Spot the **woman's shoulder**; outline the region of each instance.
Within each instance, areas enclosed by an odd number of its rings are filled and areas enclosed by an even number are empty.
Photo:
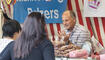
[[[15,41],[11,41],[7,46],[13,46],[14,42]]]
[[[10,51],[12,49],[14,41],[11,41],[3,50],[1,53],[1,55],[8,51]]]
[[[9,43],[8,44],[5,49],[8,49],[6,48],[11,49],[12,46],[13,48],[14,41],[12,41]]]

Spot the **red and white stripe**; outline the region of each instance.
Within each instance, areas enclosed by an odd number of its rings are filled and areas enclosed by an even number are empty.
[[[9,6],[6,2],[6,0],[1,0],[1,4],[2,2],[4,12],[7,13],[8,16],[12,18],[13,18],[13,5],[12,4],[10,5],[9,3]]]

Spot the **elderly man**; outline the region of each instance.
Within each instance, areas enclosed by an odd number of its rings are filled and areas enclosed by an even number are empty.
[[[58,42],[53,45],[59,45],[64,44],[68,45],[67,44],[71,43],[76,46],[79,47],[81,47],[79,48],[83,50],[82,51],[86,50],[88,54],[90,54],[92,47],[91,46],[90,39],[90,35],[88,30],[82,26],[81,25],[77,25],[76,22],[76,17],[74,12],[69,10],[68,10],[64,11],[64,13],[62,15],[62,19],[64,27],[64,30],[59,32],[58,34],[59,40],[60,41],[56,41]],[[63,50],[65,47],[62,48]],[[65,42],[60,42],[63,41]],[[80,54],[82,54],[81,52]],[[67,45],[66,47],[67,48]]]

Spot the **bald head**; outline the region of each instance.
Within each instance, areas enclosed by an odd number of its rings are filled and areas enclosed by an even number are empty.
[[[73,18],[76,18],[76,16],[74,12],[75,11],[69,10],[65,10],[67,11],[63,11],[65,12],[61,15],[63,15],[67,14]]]

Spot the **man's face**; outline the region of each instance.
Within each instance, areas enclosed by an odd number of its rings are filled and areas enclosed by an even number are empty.
[[[67,11],[63,13],[62,18],[63,23],[64,27],[68,30],[72,30],[74,28],[75,22],[75,18],[73,18],[70,16],[70,12],[68,11]]]

